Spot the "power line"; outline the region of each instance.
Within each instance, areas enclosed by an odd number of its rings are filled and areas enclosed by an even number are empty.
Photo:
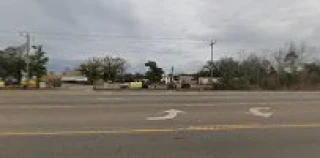
[[[118,35],[112,35],[103,33],[87,34],[79,33],[59,32],[53,32],[45,31],[47,32],[41,31],[27,31],[29,32],[36,35],[54,37],[59,37],[70,38],[72,39],[78,37],[94,37],[104,39],[128,39],[146,41],[184,41],[203,42],[207,41],[209,40],[202,39],[198,39],[187,37],[163,37],[143,36],[138,36]],[[18,33],[17,31],[7,30],[0,30],[0,33],[5,34],[9,34]]]

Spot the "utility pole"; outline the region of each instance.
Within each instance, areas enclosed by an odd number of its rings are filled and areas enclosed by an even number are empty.
[[[24,36],[26,39],[26,58],[25,56],[26,64],[26,81],[28,85],[29,83],[29,81],[30,77],[29,79],[30,69],[30,56],[29,58],[30,50],[30,33],[28,32],[22,32],[21,31],[20,36]]]
[[[211,48],[211,65],[212,63],[210,72],[211,74],[210,75],[212,83],[213,81],[213,47],[215,43],[216,45],[216,41],[214,41],[212,40],[210,44]]]
[[[174,67],[172,65],[171,72],[170,83],[172,84],[173,83],[173,79]]]
[[[175,85],[173,81],[173,78],[174,74],[173,76],[174,72],[174,67],[172,66],[171,70],[171,74],[169,74],[170,79],[169,77],[170,80],[168,84],[167,82],[167,86],[169,86],[167,88],[171,90],[175,89]]]
[[[27,82],[29,82],[30,76],[29,77],[30,71],[30,55],[29,57],[30,53],[30,35],[28,32],[26,35],[27,40],[27,44],[26,59],[27,60],[26,64],[27,68],[26,66],[27,72]]]

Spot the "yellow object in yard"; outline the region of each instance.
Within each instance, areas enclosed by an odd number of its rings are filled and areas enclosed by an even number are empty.
[[[1,81],[0,82],[0,88],[3,87],[5,87],[5,82]]]
[[[26,81],[21,81],[20,85],[21,84],[22,85],[26,85]]]
[[[28,84],[30,86],[36,86],[37,85],[36,81],[32,80],[30,80]]]
[[[142,82],[131,82],[130,84],[130,88],[138,89],[142,88],[143,84]]]
[[[27,81],[23,81],[22,80],[21,85],[32,86],[36,86],[37,84],[35,80],[31,80]]]

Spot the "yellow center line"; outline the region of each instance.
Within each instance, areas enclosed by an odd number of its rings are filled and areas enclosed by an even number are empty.
[[[256,124],[258,125],[216,125],[196,126],[192,126],[185,128],[175,128],[153,129],[139,129],[117,130],[106,130],[78,131],[32,131],[10,132],[0,132],[0,137],[19,136],[66,136],[89,135],[93,135],[120,134],[138,134],[163,133],[186,132],[209,131],[207,132],[214,131],[227,131],[234,130],[257,129],[274,129],[297,128],[320,128],[320,123],[312,123],[310,124],[286,124],[262,125]]]
[[[249,129],[272,129],[291,128],[320,128],[320,123],[313,123],[309,124],[283,124],[265,125],[258,124],[254,125],[225,125],[199,126],[191,126],[188,128],[186,128],[186,130],[191,131],[209,131],[226,130],[230,130]]]

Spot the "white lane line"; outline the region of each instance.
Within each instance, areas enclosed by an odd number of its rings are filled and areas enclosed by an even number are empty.
[[[253,107],[255,108],[250,108],[249,111],[250,114],[261,117],[268,118],[272,116],[274,114],[271,112],[263,112],[260,110],[270,110],[270,108],[268,107]]]
[[[121,100],[125,100],[125,98],[96,98],[99,100],[104,101],[108,101]]]
[[[153,121],[161,121],[171,119],[175,119],[173,118],[177,117],[178,113],[182,113],[183,111],[178,110],[174,109],[169,110],[165,111],[165,112],[168,114],[162,117],[150,117],[146,118],[146,120]]]

